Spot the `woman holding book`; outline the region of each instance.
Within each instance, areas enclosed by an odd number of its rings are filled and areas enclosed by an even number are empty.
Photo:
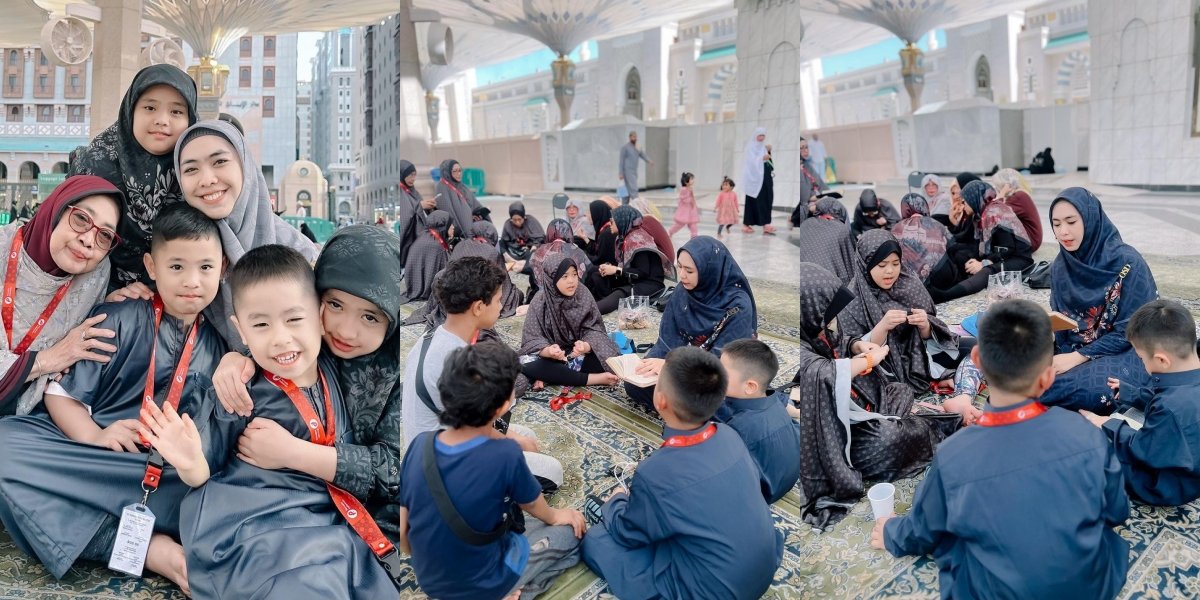
[[[1075,410],[1084,409],[1107,416],[1116,408],[1115,392],[1107,386],[1110,377],[1138,387],[1148,383],[1148,375],[1125,335],[1126,325],[1136,310],[1158,296],[1154,276],[1141,255],[1122,240],[1119,231],[1106,215],[1097,197],[1083,187],[1063,189],[1051,205],[1050,219],[1060,251],[1051,268],[1051,308],[1078,323],[1074,330],[1057,332],[1054,365],[1057,376],[1053,385],[1040,399],[1043,403]]]
[[[678,251],[676,265],[680,284],[670,296],[661,321],[659,338],[635,371],[641,375],[656,375],[660,372],[666,355],[674,348],[689,345],[712,351],[734,340],[757,337],[757,312],[749,281],[726,247],[710,236],[700,236],[692,239]],[[626,389],[632,399],[648,407],[652,405],[653,387],[638,387],[627,384]]]

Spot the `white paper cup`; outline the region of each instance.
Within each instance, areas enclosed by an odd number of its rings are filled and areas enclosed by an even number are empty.
[[[879,483],[871,487],[868,491],[867,496],[871,506],[874,519],[878,520],[894,513],[894,506],[895,488],[893,484],[889,483]]]

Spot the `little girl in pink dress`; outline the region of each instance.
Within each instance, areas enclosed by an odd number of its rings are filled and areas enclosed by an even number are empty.
[[[735,183],[726,176],[721,183],[721,191],[716,200],[716,218],[718,226],[717,238],[722,238],[724,231],[731,231],[733,226],[739,221],[739,210],[737,194],[733,190]]]
[[[685,172],[681,178],[678,203],[674,216],[674,224],[670,229],[668,233],[673,236],[676,232],[686,226],[689,230],[691,238],[695,238],[698,234],[698,228],[699,214],[692,188],[694,184],[695,176],[691,173]]]

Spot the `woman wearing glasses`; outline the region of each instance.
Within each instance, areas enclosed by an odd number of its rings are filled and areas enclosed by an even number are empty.
[[[113,331],[93,327],[106,318],[103,313],[84,320],[93,307],[103,300],[110,276],[109,252],[121,242],[116,229],[125,211],[125,197],[113,184],[98,176],[75,175],[61,183],[25,225],[12,224],[0,229],[0,245],[5,253],[0,263],[4,283],[0,303],[0,327],[5,333],[0,339],[0,414],[29,413],[40,399],[50,378],[82,360],[106,361],[115,347],[105,341],[115,336]]]

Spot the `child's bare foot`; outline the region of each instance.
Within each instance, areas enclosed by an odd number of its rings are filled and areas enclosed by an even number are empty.
[[[611,386],[615,386],[621,381],[616,375],[605,372],[606,373],[590,374],[589,373],[587,385],[592,386],[598,385]]]
[[[190,597],[190,588],[188,584],[186,561],[184,551],[181,545],[169,536],[161,533],[155,533],[152,537],[148,549],[145,565],[147,569],[170,580],[180,587],[184,594]]]
[[[753,227],[748,226],[744,226],[742,230],[744,234],[745,233],[749,234],[754,233],[754,231]]]
[[[501,600],[519,600],[523,588],[518,588],[510,594]]]
[[[545,382],[538,380],[540,381],[535,381],[532,387],[533,391],[539,391],[545,388]]]

